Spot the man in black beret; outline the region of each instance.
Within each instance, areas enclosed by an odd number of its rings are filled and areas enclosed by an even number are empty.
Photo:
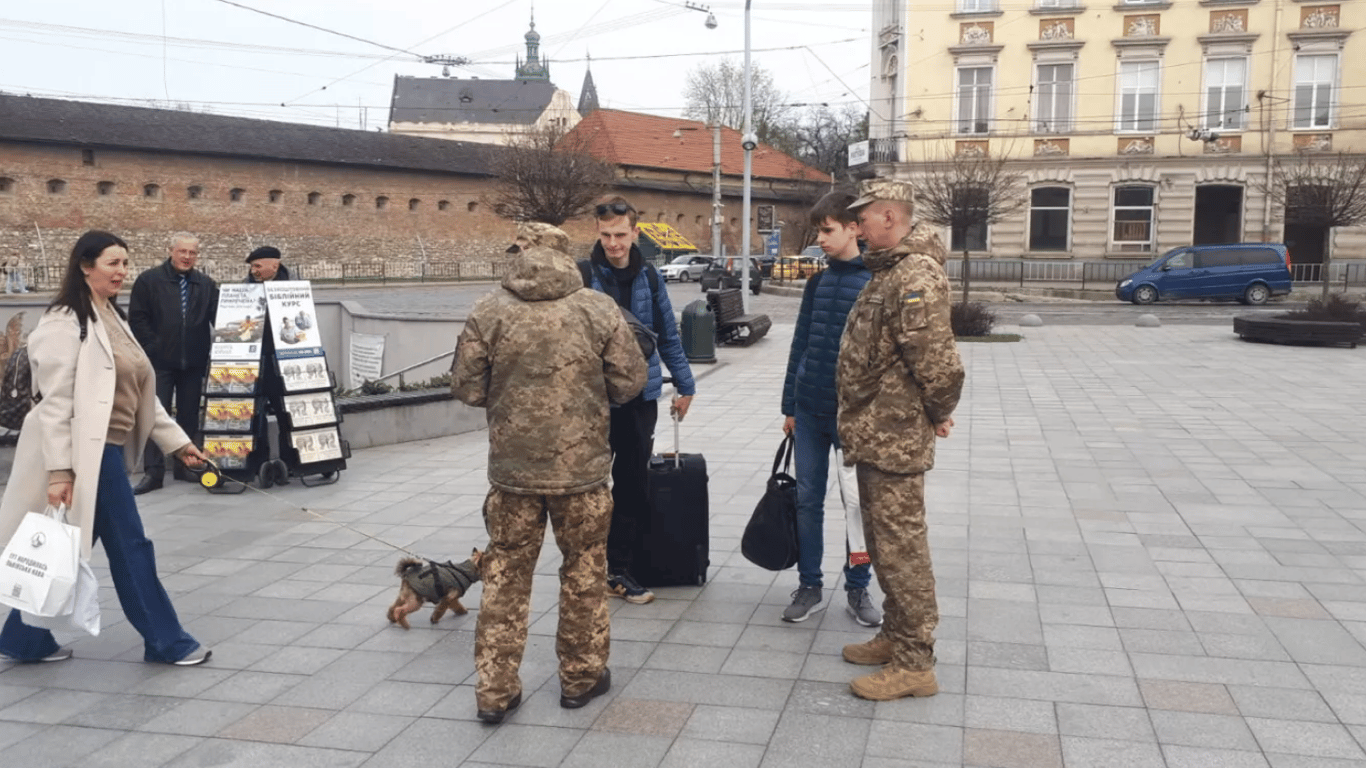
[[[273,280],[287,281],[292,279],[287,268],[281,264],[281,251],[273,246],[262,246],[252,251],[246,260],[250,270],[246,280],[247,283],[265,282]]]

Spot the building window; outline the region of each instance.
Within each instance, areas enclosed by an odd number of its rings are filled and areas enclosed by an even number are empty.
[[[413,198],[408,201],[408,211],[415,211],[419,210],[420,204],[420,199],[417,198]]]
[[[64,194],[66,189],[66,181],[59,179],[52,179],[47,182],[47,190],[49,194]]]
[[[143,188],[143,194],[145,198],[152,199],[160,199],[161,195],[161,189],[159,185],[155,184],[146,184]]]
[[[467,204],[467,212],[472,213],[476,213],[478,206],[478,202],[472,201]]]
[[[376,209],[382,210],[387,208],[390,199],[386,196],[378,196],[375,200]]]
[[[993,70],[989,67],[972,67],[958,69],[957,101],[957,134],[988,134],[991,109],[991,95]]]
[[[451,205],[448,200],[438,200],[437,206],[439,211],[445,211],[449,210]]]
[[[201,199],[203,195],[203,186],[193,185],[188,187],[187,188],[187,198],[192,200]]]
[[[1337,77],[1337,55],[1304,55],[1296,57],[1295,70],[1294,113],[1293,128],[1327,128],[1332,126],[1334,93]]]
[[[307,194],[307,205],[314,206],[320,205],[322,194],[319,192],[314,191]]]
[[[1072,131],[1072,111],[1074,84],[1074,64],[1037,64],[1036,133],[1066,133]]]
[[[241,188],[234,188],[229,191],[230,202],[239,203],[243,201],[245,193],[245,190]]]
[[[1206,62],[1206,108],[1203,127],[1212,129],[1241,130],[1244,126],[1244,116],[1247,110],[1246,87],[1247,63],[1245,58],[1225,58],[1221,59],[1211,59]]]
[[[268,192],[268,201],[271,203],[281,203],[283,196],[283,192],[277,189],[273,189]]]
[[[951,231],[951,250],[956,252],[969,251],[987,251],[987,226],[985,222],[966,227],[953,227]]]
[[[1029,251],[1068,251],[1071,190],[1065,187],[1041,187],[1031,190],[1030,211]]]
[[[1113,244],[1118,251],[1150,251],[1152,246],[1154,211],[1154,188],[1150,186],[1117,186],[1114,192],[1114,215]]]
[[[1157,119],[1159,72],[1159,61],[1154,61],[1121,62],[1120,79],[1120,112],[1117,130],[1122,131],[1151,132],[1156,129]]]
[[[94,151],[89,149],[84,149],[82,152],[82,163],[86,166],[95,166],[95,158]]]
[[[1077,6],[1079,0],[1037,0],[1037,8],[1071,8]]]
[[[343,207],[353,207],[355,200],[355,194],[346,194],[342,196],[341,200]]]
[[[977,12],[989,12],[997,10],[997,0],[958,0],[957,4],[958,12],[968,13]]]
[[[6,177],[0,177],[0,194],[12,194],[15,183],[13,179]]]
[[[115,183],[110,181],[102,181],[97,183],[97,194],[101,196],[109,196],[113,194],[115,187]]]

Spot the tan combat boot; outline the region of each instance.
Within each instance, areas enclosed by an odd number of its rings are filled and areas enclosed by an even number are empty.
[[[892,643],[880,633],[870,640],[864,643],[846,645],[843,649],[843,657],[847,662],[860,665],[879,666],[892,662]]]
[[[909,696],[920,697],[934,696],[938,691],[937,680],[933,669],[923,670],[911,670],[887,665],[879,672],[853,680],[850,685],[854,694],[861,698],[878,701],[888,701]]]

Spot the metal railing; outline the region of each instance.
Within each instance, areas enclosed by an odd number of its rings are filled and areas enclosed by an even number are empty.
[[[1322,263],[1299,263],[1291,265],[1292,280],[1297,284],[1322,284],[1326,276],[1330,284],[1346,288],[1366,285],[1366,262],[1342,261],[1330,263],[1326,269]]]
[[[481,260],[442,262],[324,262],[288,265],[292,278],[320,283],[364,283],[489,281],[502,280],[512,262],[508,260]],[[66,264],[37,264],[19,267],[24,286],[30,291],[56,291],[65,275]],[[237,262],[201,262],[199,269],[220,283],[232,283],[244,281],[248,273],[247,265]],[[156,265],[133,267],[130,281],[143,271]],[[0,267],[0,288],[8,284],[8,273]]]
[[[1017,285],[1022,287],[1030,283],[1079,283],[1081,288],[1110,288],[1121,279],[1146,265],[1147,261],[1066,261],[971,259],[969,263],[969,277],[973,284]],[[963,259],[950,255],[945,267],[950,280],[961,281],[963,273]]]

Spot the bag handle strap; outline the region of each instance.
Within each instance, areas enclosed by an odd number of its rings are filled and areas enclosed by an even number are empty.
[[[774,460],[771,475],[779,474],[780,466],[783,473],[790,474],[792,460],[795,440],[793,435],[789,434],[785,436],[778,449]]]

